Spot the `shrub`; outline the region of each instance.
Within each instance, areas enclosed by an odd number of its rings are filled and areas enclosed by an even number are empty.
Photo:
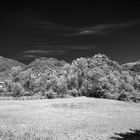
[[[0,87],[0,93],[2,93],[6,92],[6,88]]]
[[[5,87],[0,87],[0,96],[11,96],[11,94],[7,92],[7,88]]]
[[[25,95],[25,91],[21,84],[22,83],[11,83],[10,88],[11,93],[12,91],[12,96],[17,97]]]
[[[86,96],[88,97],[89,96],[88,91],[88,85],[82,85],[80,89],[79,90],[80,95],[79,93],[79,95]]]
[[[78,90],[74,88],[75,89],[69,90],[68,89],[68,94],[71,96],[75,97],[79,96],[79,94]]]
[[[125,82],[121,82],[118,88],[120,92],[121,91],[125,90],[127,92],[134,92],[135,89],[134,88],[131,84]]]
[[[133,93],[128,92],[124,91],[122,91],[119,96],[118,99],[118,100],[125,101],[131,101],[136,102],[140,101],[140,94],[135,92]]]
[[[54,90],[51,90],[47,91],[42,95],[49,99],[53,99],[58,97],[58,93],[53,91]]]
[[[118,99],[118,100],[123,101],[128,101],[129,100],[128,97],[128,93],[124,91],[122,91],[119,96]]]
[[[119,94],[119,93],[114,90],[115,91],[110,92],[106,92],[104,98],[109,99],[119,100],[118,99],[120,95]]]

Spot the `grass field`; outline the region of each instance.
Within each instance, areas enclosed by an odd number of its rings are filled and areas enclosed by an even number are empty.
[[[133,103],[129,103],[118,101],[112,100],[91,98],[81,97],[75,98],[58,99],[28,100],[0,100],[0,140],[103,140],[116,139],[110,137],[117,137],[114,133],[122,133],[129,132],[129,129],[140,129],[140,104]]]

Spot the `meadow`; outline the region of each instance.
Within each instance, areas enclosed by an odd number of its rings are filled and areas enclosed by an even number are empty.
[[[101,99],[84,97],[77,97],[75,98],[52,99],[32,100],[0,100],[0,139],[3,140],[104,140],[115,139],[117,137],[116,133],[123,133],[130,132],[130,129],[136,130],[140,130],[140,104],[138,103],[118,101],[116,100]]]

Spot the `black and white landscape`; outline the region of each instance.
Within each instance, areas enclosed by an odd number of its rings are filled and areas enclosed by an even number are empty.
[[[0,139],[5,140],[127,140],[140,139],[140,60],[140,6],[139,2],[109,2],[103,3],[95,2],[92,4],[49,4],[41,3],[24,4],[11,4],[3,5],[0,11]]]

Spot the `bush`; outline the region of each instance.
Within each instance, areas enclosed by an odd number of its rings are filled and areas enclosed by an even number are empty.
[[[114,91],[110,92],[106,92],[104,98],[109,99],[118,100],[119,96],[120,96],[118,92]]]
[[[126,90],[124,91],[128,92],[132,93],[130,92],[134,92],[135,89],[134,88],[131,84],[125,82],[121,82],[118,88],[120,92],[121,91]]]
[[[75,97],[79,96],[79,93],[77,89],[71,89],[73,90],[68,90],[68,94],[71,96]]]
[[[133,93],[122,91],[119,96],[118,99],[118,100],[125,101],[131,101],[136,102],[140,101],[140,94],[138,93]]]
[[[12,96],[17,97],[19,97],[25,95],[25,91],[21,84],[22,83],[11,83],[10,88],[11,93],[12,91]]]
[[[6,92],[6,88],[2,87],[0,87],[0,93],[5,93]]]
[[[5,87],[0,87],[0,96],[11,96],[11,95],[8,91],[7,93],[7,88]]]
[[[49,99],[53,99],[58,97],[58,93],[53,91],[54,90],[51,90],[47,91],[42,95]]]
[[[122,91],[119,96],[118,99],[118,100],[123,101],[128,101],[129,100],[128,97],[128,93],[124,91]]]

